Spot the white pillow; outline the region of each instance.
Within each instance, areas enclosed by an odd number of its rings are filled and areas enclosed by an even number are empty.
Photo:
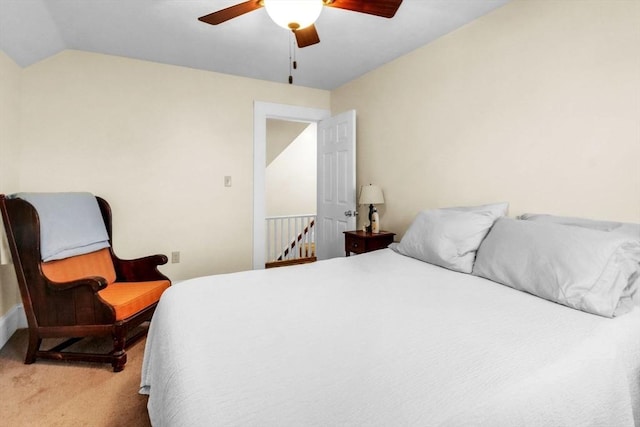
[[[632,238],[581,227],[571,227],[559,224],[501,218],[496,223],[479,248],[473,274],[579,310],[608,317],[614,316],[626,290],[638,273],[640,258],[640,242]]]
[[[440,208],[443,210],[449,210],[469,212],[487,212],[494,216],[496,219],[507,214],[508,209],[509,205],[508,202],[502,202],[500,203],[495,203],[476,206],[454,207]]]
[[[424,211],[419,213],[399,243],[390,247],[398,253],[453,270],[466,273],[471,273],[477,250],[480,244],[497,218],[506,214],[508,203],[501,203],[474,207],[447,208]]]
[[[626,223],[609,221],[595,220],[582,218],[561,216],[545,214],[524,213],[518,219],[549,223],[561,224],[569,226],[580,227],[623,235],[640,241],[640,224],[634,223]],[[623,292],[619,305],[614,314],[616,315],[624,313],[631,310],[635,305],[640,305],[640,267],[637,272]]]
[[[576,227],[582,227],[616,234],[620,234],[640,241],[640,224],[625,222],[603,221],[591,219],[566,216],[544,214],[524,213],[518,218],[530,221],[536,221],[557,224],[561,224]],[[640,271],[640,267],[635,276],[622,293],[618,307],[614,314],[616,315],[625,313],[631,310],[635,306],[640,304]]]
[[[619,234],[623,234],[636,239],[640,240],[640,224],[595,220],[582,218],[561,216],[546,214],[540,214],[526,213],[519,216],[519,219],[525,220],[559,224],[586,228]]]

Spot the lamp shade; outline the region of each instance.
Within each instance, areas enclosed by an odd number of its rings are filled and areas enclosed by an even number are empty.
[[[382,190],[378,186],[369,184],[361,187],[360,197],[359,200],[359,204],[363,205],[370,204],[384,204],[384,198]]]
[[[322,10],[323,6],[322,0],[264,0],[264,5],[268,14],[275,23],[284,28],[294,30],[306,28],[315,22],[318,18]]]

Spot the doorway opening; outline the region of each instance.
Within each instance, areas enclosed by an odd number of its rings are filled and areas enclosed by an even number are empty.
[[[316,261],[315,244],[317,193],[317,123],[301,122],[267,118],[265,195],[266,207],[266,268],[311,262]]]
[[[276,119],[294,122],[315,123],[330,117],[330,111],[282,104],[269,103],[256,101],[254,106],[254,195],[253,200],[254,204],[253,235],[253,269],[264,269],[266,260],[266,175],[267,153],[267,119]]]

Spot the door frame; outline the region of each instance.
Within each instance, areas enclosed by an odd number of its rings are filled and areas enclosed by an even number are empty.
[[[253,255],[252,259],[253,269],[265,269],[265,251],[266,229],[265,223],[266,211],[266,184],[265,180],[266,170],[266,127],[267,119],[275,119],[304,122],[318,122],[331,116],[330,110],[312,108],[299,106],[258,101],[254,101],[254,128],[253,147],[254,151],[253,190]]]

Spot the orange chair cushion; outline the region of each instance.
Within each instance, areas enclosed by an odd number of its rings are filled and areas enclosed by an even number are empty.
[[[110,253],[108,247],[88,254],[79,255],[60,260],[56,260],[42,263],[41,265],[44,275],[50,280],[57,282],[67,282],[91,276],[97,276],[105,278],[108,284],[115,282],[116,275]]]
[[[98,292],[101,298],[115,309],[116,320],[123,320],[137,313],[152,304],[158,302],[162,292],[170,286],[170,282],[166,280],[139,282],[115,282],[116,274],[108,247],[97,251],[60,260],[45,262],[41,264],[42,271],[47,278],[55,282],[67,282],[87,277],[95,276],[104,277],[108,284],[107,288]]]
[[[158,280],[160,281],[136,282],[116,282],[111,284],[104,289],[98,292],[101,298],[111,305],[115,310],[116,316],[116,320],[124,320],[151,305],[159,301],[161,295],[170,285],[169,280]]]

